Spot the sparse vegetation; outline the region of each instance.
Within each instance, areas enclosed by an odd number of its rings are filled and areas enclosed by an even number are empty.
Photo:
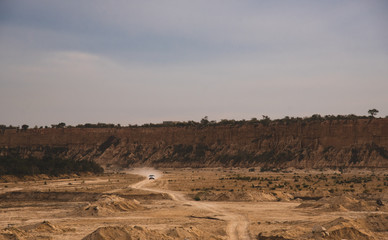
[[[45,174],[55,176],[62,174],[67,174],[87,172],[98,173],[102,173],[103,169],[98,164],[93,161],[84,160],[76,161],[71,159],[67,159],[48,157],[47,156],[41,159],[32,157],[27,158],[23,158],[8,156],[2,156],[0,159],[0,175],[13,175],[20,176],[41,174]]]
[[[127,127],[131,128],[148,127],[201,127],[210,125],[213,126],[221,126],[225,125],[234,126],[238,126],[246,124],[260,125],[266,126],[280,124],[287,124],[296,123],[300,124],[304,126],[308,123],[328,121],[338,121],[342,120],[347,121],[349,120],[354,121],[358,119],[368,119],[368,116],[358,116],[353,114],[343,115],[328,115],[322,116],[319,114],[314,114],[309,117],[292,117],[286,116],[280,119],[270,119],[270,117],[266,115],[262,115],[261,121],[254,117],[249,120],[248,121],[244,119],[240,120],[228,119],[222,119],[218,122],[214,120],[209,120],[208,116],[204,117],[198,122],[192,120],[186,121],[165,121],[162,123],[147,123],[140,126],[136,124],[132,125],[130,123]],[[86,123],[84,124],[79,124],[74,127],[78,128],[122,128],[121,124],[103,123]],[[67,125],[63,122],[51,125],[52,128],[74,128],[70,125]],[[21,129],[21,126],[13,126],[11,125],[7,126],[3,124],[0,127],[1,130],[10,129]],[[376,109],[372,109],[368,111],[369,117],[374,117],[379,111]],[[43,127],[36,126],[36,128],[42,129]],[[46,125],[44,128],[48,128]]]
[[[351,211],[352,216],[364,216],[377,213],[385,219],[380,213],[384,213],[386,206],[386,201],[381,198],[387,189],[385,184],[388,180],[388,175],[381,169],[372,171],[366,170],[347,170],[340,174],[338,170],[328,169],[319,170],[293,169],[282,170],[277,172],[268,172],[250,171],[251,168],[234,168],[182,168],[163,171],[164,175],[153,182],[145,181],[149,183],[147,191],[127,187],[135,183],[134,179],[141,181],[142,177],[125,174],[115,174],[109,173],[95,177],[88,175],[60,179],[44,176],[36,176],[24,179],[28,181],[17,184],[12,180],[0,184],[3,190],[8,192],[3,194],[3,207],[8,205],[22,213],[33,213],[21,208],[14,208],[15,198],[19,206],[34,206],[36,199],[53,202],[54,206],[79,207],[81,202],[85,202],[86,209],[97,210],[89,206],[92,199],[108,191],[114,193],[111,197],[118,194],[127,200],[135,197],[141,199],[140,204],[146,203],[147,209],[138,208],[129,210],[136,211],[136,216],[149,216],[150,210],[157,209],[149,224],[169,224],[173,222],[174,226],[184,218],[190,217],[190,225],[194,225],[212,229],[217,227],[217,233],[224,229],[228,221],[223,221],[226,214],[214,214],[214,210],[224,209],[231,212],[233,216],[250,214],[247,221],[250,226],[250,233],[257,233],[271,225],[271,229],[278,229],[282,232],[291,227],[297,227],[303,234],[311,232],[311,227],[316,224],[321,224],[323,219],[327,219],[345,212],[337,211]],[[117,217],[118,221],[133,224],[144,224],[144,218],[139,219],[124,213],[109,211],[109,219]],[[76,225],[81,221],[87,226],[93,217],[93,224],[106,221],[101,214],[96,217],[91,216],[87,218],[77,219]],[[171,199],[169,194],[148,191],[153,188],[159,191],[171,192],[173,196],[188,195],[185,201]],[[189,152],[184,145],[176,147],[177,152]],[[104,206],[99,204],[97,213],[103,213]],[[74,215],[67,221],[66,226],[73,224]],[[16,186],[24,188],[20,191],[12,191]],[[372,216],[374,227],[365,229],[374,229],[376,217]],[[307,227],[301,227],[301,223],[309,222]],[[23,204],[25,197],[31,200]],[[9,212],[3,212],[3,216],[8,216]],[[44,215],[42,210],[37,217]],[[292,221],[280,219],[289,219],[292,215]],[[36,216],[28,215],[35,220]],[[63,199],[70,202],[62,203]],[[270,210],[272,216],[267,216]],[[313,215],[306,213],[313,211]],[[71,232],[65,233],[73,236]],[[278,216],[280,220],[274,218]],[[296,237],[290,239],[300,239]]]
[[[368,114],[371,115],[369,116],[373,118],[376,114],[377,115],[378,112],[380,112],[376,109],[370,109],[369,111],[368,109]]]

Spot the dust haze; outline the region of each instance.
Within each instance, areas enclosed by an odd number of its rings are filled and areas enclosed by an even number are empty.
[[[158,170],[154,169],[156,168],[146,167],[142,167],[144,168],[139,168],[125,169],[121,169],[120,172],[124,172],[130,174],[136,174],[142,176],[147,177],[150,175],[154,175],[155,179],[156,179],[160,178],[163,174],[162,171]]]

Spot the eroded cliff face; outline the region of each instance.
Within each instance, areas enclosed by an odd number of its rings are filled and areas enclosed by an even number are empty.
[[[0,131],[0,155],[16,155],[21,157],[36,156],[34,157],[52,156],[77,159],[92,159],[104,166],[115,165],[124,166],[197,167],[234,166],[251,167],[255,166],[268,167],[286,167],[309,168],[336,167],[388,167],[388,119],[359,119],[357,120],[344,120],[283,123],[273,122],[266,126],[259,123],[247,123],[235,125],[218,125],[175,127],[106,128],[100,129],[71,128],[55,129],[4,130]]]

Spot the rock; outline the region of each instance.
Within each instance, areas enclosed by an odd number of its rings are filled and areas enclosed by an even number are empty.
[[[319,225],[315,225],[312,229],[312,232],[315,233],[319,233],[327,231],[328,230],[324,227]]]

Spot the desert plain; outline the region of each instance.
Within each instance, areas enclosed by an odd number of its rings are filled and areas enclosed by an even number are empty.
[[[186,239],[340,239],[388,239],[388,173],[383,169],[347,169],[343,171],[326,169],[314,170],[289,169],[264,171],[259,168],[169,168],[164,169],[142,168],[108,170],[103,174],[64,175],[55,178],[42,175],[19,178],[8,176],[2,176],[0,187],[0,239]],[[147,179],[150,174],[156,175],[154,180]]]

